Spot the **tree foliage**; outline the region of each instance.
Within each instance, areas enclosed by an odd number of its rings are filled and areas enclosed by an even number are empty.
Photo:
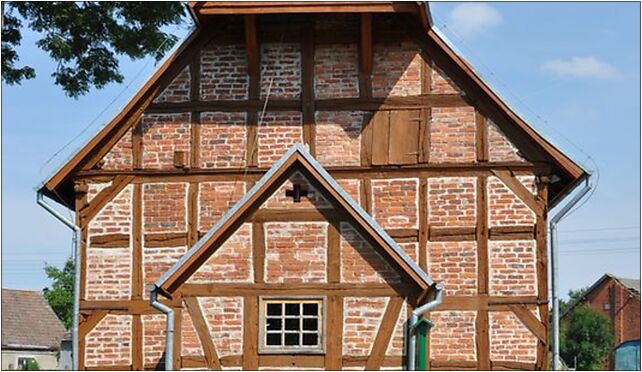
[[[123,77],[119,70],[118,56],[124,55],[134,59],[140,59],[147,56],[153,56],[158,60],[170,49],[177,40],[176,36],[162,31],[163,26],[177,25],[183,22],[185,13],[184,6],[179,2],[121,2],[113,1],[59,2],[3,2],[2,47],[2,80],[9,84],[19,84],[25,79],[35,78],[36,73],[32,66],[18,66],[20,59],[16,48],[21,44],[23,23],[41,35],[36,45],[48,54],[58,64],[52,75],[57,85],[61,86],[67,95],[76,98],[88,92],[91,87],[101,88],[112,82],[122,83]]]
[[[569,299],[567,301],[560,299],[559,304],[560,314],[564,314],[570,306],[572,306],[580,300],[584,294],[588,291],[589,287],[585,287],[580,289],[574,290],[573,289],[569,290],[568,295]]]
[[[69,257],[62,269],[57,268],[53,266],[45,265],[45,271],[48,278],[52,280],[52,286],[44,289],[44,296],[55,313],[63,323],[66,329],[70,329],[72,325],[73,303],[74,271],[74,261]]]
[[[613,346],[613,338],[610,321],[607,317],[587,306],[576,306],[566,318],[560,329],[560,353],[562,358],[569,366],[573,366],[575,361],[577,361],[577,370],[601,370],[611,351]]]

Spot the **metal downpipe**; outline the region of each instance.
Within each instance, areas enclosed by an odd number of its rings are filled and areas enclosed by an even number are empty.
[[[173,360],[174,338],[174,313],[173,309],[157,300],[158,291],[158,287],[154,287],[154,288],[150,293],[150,302],[151,306],[157,309],[166,314],[167,317],[166,322],[166,341],[165,364],[165,370],[169,371],[173,370]]]
[[[549,224],[551,247],[551,270],[552,308],[553,348],[552,352],[553,356],[553,370],[560,370],[559,339],[559,279],[559,262],[557,238],[557,225],[580,200],[591,190],[590,175],[585,178],[585,187],[569,201],[551,220]]]
[[[415,327],[421,316],[435,307],[441,304],[443,296],[443,287],[441,284],[437,284],[433,287],[436,291],[435,298],[431,301],[419,307],[412,312],[410,320],[408,324],[408,332],[409,338],[407,354],[408,355],[407,364],[408,362],[407,369],[412,371],[416,370],[416,350],[417,336],[415,331]]]
[[[81,265],[80,260],[81,228],[74,223],[70,221],[44,201],[44,197],[41,191],[37,191],[37,204],[43,208],[73,231],[74,249],[74,285],[72,323],[72,370],[79,370],[78,362],[79,344],[78,335],[80,282],[80,269]]]

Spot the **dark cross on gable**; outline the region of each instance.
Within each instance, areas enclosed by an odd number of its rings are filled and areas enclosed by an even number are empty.
[[[293,184],[293,189],[291,190],[286,190],[286,197],[292,197],[294,202],[298,204],[301,200],[301,196],[306,197],[308,196],[308,192],[306,189],[302,188],[302,184]]]

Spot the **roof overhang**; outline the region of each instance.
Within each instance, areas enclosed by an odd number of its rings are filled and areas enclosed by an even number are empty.
[[[258,182],[229,210],[221,218],[177,263],[159,278],[155,284],[163,293],[171,295],[195,272],[246,219],[256,209],[293,173],[298,170],[302,172],[334,206],[353,222],[364,237],[378,245],[394,265],[408,275],[418,286],[423,291],[429,290],[435,284],[432,280],[376,222],[368,213],[361,208],[311,155],[303,145],[298,143],[282,156]]]

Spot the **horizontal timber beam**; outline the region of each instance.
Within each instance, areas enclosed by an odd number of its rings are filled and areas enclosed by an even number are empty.
[[[293,362],[295,366],[312,368],[317,367],[324,368],[324,361],[317,356],[303,355],[286,355],[283,356],[273,355],[265,355],[259,356],[259,365],[263,367],[292,367]],[[206,367],[205,357],[202,355],[197,356],[181,356],[181,367],[186,368],[202,368]],[[344,367],[364,367],[369,356],[342,356],[342,363]],[[225,367],[232,367],[241,366],[242,355],[228,355],[220,358],[221,365]],[[405,359],[401,356],[385,356],[381,365],[383,367],[398,367],[403,365]],[[291,364],[283,364],[288,362]]]
[[[543,301],[537,299],[537,296],[494,296],[482,295],[466,296],[450,295],[444,297],[443,302],[436,309],[436,311],[451,310],[477,310],[500,311],[512,311],[511,306],[518,305],[522,305],[529,309],[535,309]]]
[[[159,311],[151,306],[149,300],[80,300],[80,312],[102,311],[105,310],[110,313],[121,314],[150,314],[159,313]],[[180,307],[180,301],[159,300],[161,302],[172,307]]]
[[[493,170],[507,169],[516,174],[531,175],[543,175],[549,173],[550,165],[543,163],[515,162],[488,162],[486,163],[432,163],[401,166],[366,166],[326,167],[327,171],[335,178],[371,178],[428,177],[438,177],[454,175],[485,176],[493,175]],[[99,181],[109,180],[116,175],[128,175],[135,176],[132,183],[142,183],[153,182],[158,178],[176,179],[181,181],[192,180],[198,183],[199,177],[204,180],[251,180],[256,182],[269,168],[247,167],[249,168],[226,168],[208,169],[196,168],[176,170],[147,169],[143,170],[86,170],[78,173],[78,178]]]
[[[402,284],[397,285],[375,284],[362,284],[318,283],[297,284],[289,283],[266,283],[244,284],[213,283],[201,284],[192,284],[186,283],[181,286],[176,293],[180,297],[207,297],[230,296],[255,296],[267,294],[284,296],[285,295],[324,295],[347,296],[379,297],[384,296],[393,297],[410,295],[414,288],[410,286]]]
[[[470,105],[463,96],[452,94],[428,94],[424,95],[374,98],[366,97],[319,99],[313,100],[315,111],[344,111],[357,110],[368,111],[402,109],[416,109],[438,107],[462,107]],[[259,99],[249,99],[247,100],[229,100],[174,102],[152,103],[146,112],[151,114],[170,113],[215,111],[230,112],[242,112],[262,110],[265,102]],[[269,111],[302,110],[303,102],[299,99],[272,99],[265,110]]]

